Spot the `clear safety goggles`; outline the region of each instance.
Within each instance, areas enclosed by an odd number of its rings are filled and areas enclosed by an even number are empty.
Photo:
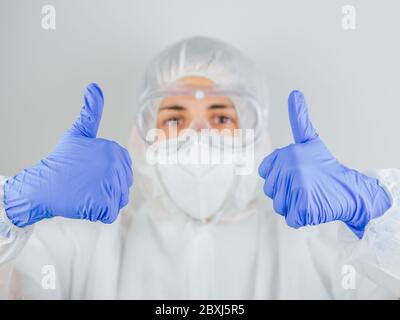
[[[137,121],[137,127],[141,137],[150,145],[161,140],[176,138],[183,139],[193,131],[212,136],[211,143],[217,143],[231,141],[231,145],[242,147],[255,141],[260,134],[263,116],[261,108],[257,100],[249,93],[243,90],[213,86],[202,87],[198,86],[179,85],[150,93],[140,100]],[[190,113],[190,108],[204,108],[201,118],[197,118]],[[165,108],[171,115],[171,121],[166,124],[159,119],[167,114]],[[187,118],[181,121],[180,117]],[[228,119],[232,116],[236,119]],[[168,100],[173,102],[168,104]]]

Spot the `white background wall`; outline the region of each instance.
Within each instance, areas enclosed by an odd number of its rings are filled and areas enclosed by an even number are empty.
[[[271,95],[270,125],[274,146],[282,146],[292,142],[287,113],[287,95],[294,88],[303,90],[308,100],[314,125],[335,155],[346,165],[361,169],[372,167],[400,167],[400,149],[397,142],[400,129],[399,81],[400,67],[400,1],[334,0],[327,1],[313,0],[274,1],[258,0],[76,0],[0,0],[0,174],[11,175],[37,161],[51,151],[60,136],[78,115],[82,104],[82,92],[88,82],[98,82],[104,90],[106,105],[99,135],[126,144],[133,118],[133,110],[142,73],[146,64],[152,56],[167,45],[188,36],[202,35],[215,37],[235,45],[252,57],[269,78]],[[56,30],[46,31],[41,28],[41,9],[46,3],[56,7]],[[357,15],[356,30],[343,31],[341,7],[348,4],[355,6]]]

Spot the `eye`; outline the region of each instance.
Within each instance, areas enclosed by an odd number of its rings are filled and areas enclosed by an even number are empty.
[[[222,116],[217,116],[213,118],[213,122],[216,124],[220,125],[221,124],[225,125],[230,124],[234,121],[233,120],[232,118],[227,116],[221,115]]]
[[[170,127],[171,126],[178,126],[182,125],[183,121],[181,118],[177,117],[172,117],[170,118],[166,119],[168,120],[163,121],[163,125],[166,126]]]

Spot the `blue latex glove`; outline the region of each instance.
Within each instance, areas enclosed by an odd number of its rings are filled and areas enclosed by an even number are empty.
[[[289,97],[289,116],[295,143],[276,150],[264,159],[259,168],[259,175],[265,179],[264,190],[265,194],[273,200],[274,210],[285,217],[287,223],[290,227],[297,228],[308,225],[316,225],[336,220],[344,221],[358,237],[362,237],[365,227],[369,221],[382,215],[391,205],[390,199],[386,193],[379,185],[377,180],[364,175],[355,170],[346,167],[337,161],[327,148],[316,132],[308,116],[308,109],[303,94],[298,91],[293,91]]]
[[[90,84],[86,89],[84,96],[84,104],[79,117],[62,138],[52,153],[34,166],[24,170],[12,178],[8,179],[4,186],[4,204],[7,215],[14,224],[20,227],[30,225],[45,218],[60,216],[68,218],[85,219],[107,223],[112,223],[117,217],[120,209],[127,204],[129,196],[129,189],[133,182],[130,156],[127,151],[115,142],[102,139],[96,137],[102,114],[104,101],[101,89],[95,84]]]

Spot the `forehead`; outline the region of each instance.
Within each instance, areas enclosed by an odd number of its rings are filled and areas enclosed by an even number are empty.
[[[163,98],[160,104],[160,108],[170,106],[180,106],[185,108],[207,107],[211,105],[217,105],[215,104],[222,105],[231,106],[232,104],[229,98],[221,96],[207,96],[200,100],[193,96],[168,96]]]
[[[177,84],[184,85],[194,86],[205,87],[212,87],[216,84],[213,81],[205,77],[199,76],[186,76],[188,77],[184,77],[176,81]]]
[[[217,104],[230,106],[232,103],[228,97],[224,96],[206,96],[200,100],[193,95],[172,95],[170,96],[165,96],[160,103],[160,108],[165,107],[176,105],[181,106],[186,108],[193,107],[198,107],[202,106],[205,107],[209,106],[213,104]],[[214,83],[209,79],[204,77],[194,76],[190,76],[179,79],[176,83],[180,85],[186,85],[192,87],[206,88],[210,88],[214,86]]]

